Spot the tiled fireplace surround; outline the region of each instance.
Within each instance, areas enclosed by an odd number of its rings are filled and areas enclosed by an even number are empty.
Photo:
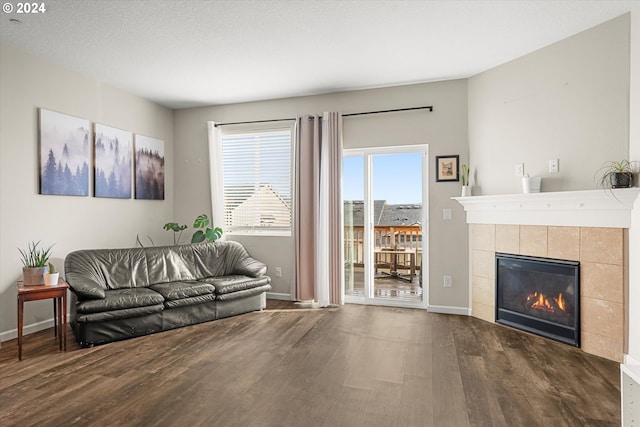
[[[581,350],[621,363],[626,347],[627,314],[626,298],[628,263],[626,235],[630,224],[630,213],[633,201],[640,190],[632,189],[617,193],[618,198],[602,190],[592,191],[456,198],[465,208],[470,226],[471,308],[472,316],[491,322],[495,322],[495,253],[499,252],[569,260],[580,262]]]
[[[610,228],[484,224],[470,224],[471,255],[472,315],[491,322],[495,321],[495,253],[499,252],[580,261],[581,346],[584,351],[621,362],[624,348],[625,325],[624,294],[624,233],[622,228]]]

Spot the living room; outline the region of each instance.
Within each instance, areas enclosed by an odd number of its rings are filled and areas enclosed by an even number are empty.
[[[595,189],[594,174],[605,160],[640,159],[640,122],[633,119],[640,111],[640,8],[505,63],[467,78],[219,105],[171,109],[29,53],[3,42],[0,51],[0,175],[1,195],[0,334],[1,348],[16,336],[15,282],[21,277],[17,248],[32,240],[54,245],[52,262],[62,268],[65,256],[76,249],[134,247],[138,236],[151,236],[156,245],[170,244],[173,237],[162,228],[169,221],[188,223],[201,212],[211,213],[209,149],[207,143],[207,121],[229,122],[276,119],[333,110],[345,113],[433,105],[434,110],[344,118],[344,148],[381,147],[391,145],[429,144],[429,156],[459,154],[461,163],[471,164],[473,196],[521,193],[520,181],[513,173],[513,164],[524,162],[527,174],[543,176],[543,192],[569,192]],[[122,200],[101,198],[46,196],[38,194],[38,112],[41,107],[164,140],[165,155],[165,198],[161,201]],[[429,179],[429,238],[430,242],[428,308],[433,312],[468,315],[472,308],[469,228],[463,206],[450,198],[460,196],[459,183],[438,183]],[[633,262],[640,254],[640,202],[636,200],[627,237],[628,279],[624,360],[615,360],[631,365],[640,364],[640,293],[635,289],[640,282],[639,268]],[[288,300],[294,293],[293,237],[233,236],[255,257],[270,267],[282,266],[282,277],[272,276],[272,299]],[[25,333],[32,333],[53,326],[50,302],[32,302],[25,314]],[[547,172],[548,159],[560,159],[560,173],[551,176]],[[452,276],[453,287],[440,286],[444,275]],[[452,209],[452,221],[443,222],[442,211]]]

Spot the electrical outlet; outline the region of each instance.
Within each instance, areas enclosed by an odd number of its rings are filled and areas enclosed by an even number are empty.
[[[519,163],[515,165],[515,176],[522,177],[524,176],[524,163]]]
[[[282,272],[281,267],[277,266],[278,267],[274,267],[275,275],[277,277],[282,277]]]
[[[549,173],[558,173],[559,171],[559,159],[551,159],[553,160],[549,160]]]
[[[442,277],[444,278],[443,282],[443,286],[446,287],[452,287],[452,278],[453,277],[446,275]]]

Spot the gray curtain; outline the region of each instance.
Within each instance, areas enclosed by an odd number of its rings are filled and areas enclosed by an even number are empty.
[[[294,216],[296,284],[295,300],[306,301],[317,301],[320,306],[343,303],[342,278],[342,205],[341,201],[342,159],[342,116],[338,113],[325,113],[321,116],[302,116],[297,119],[296,132],[295,212]]]

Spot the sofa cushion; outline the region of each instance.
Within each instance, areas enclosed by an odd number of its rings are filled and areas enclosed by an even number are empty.
[[[233,273],[247,276],[254,277],[264,276],[267,272],[267,267],[265,264],[250,257],[248,257],[238,262],[235,266]]]
[[[221,276],[225,275],[225,268],[224,257],[221,256],[220,249],[224,247],[221,242],[206,242],[204,243],[196,244],[192,246],[194,254],[194,260],[198,278],[217,276]]]
[[[78,313],[94,313],[156,305],[162,305],[164,301],[163,296],[157,292],[147,288],[133,288],[131,289],[122,289],[106,291],[104,299],[98,299],[78,301],[76,308]]]
[[[192,280],[196,280],[196,272],[193,249],[190,245],[184,245],[180,246],[154,247],[145,248],[145,254],[147,262],[148,278],[148,284],[153,284],[169,282]]]
[[[107,311],[92,313],[78,313],[76,317],[77,322],[81,323],[104,322],[119,319],[125,319],[138,317],[162,312],[164,308],[162,304],[155,305]]]
[[[215,289],[213,285],[199,281],[185,281],[183,282],[171,282],[151,285],[150,288],[163,296],[165,300],[170,301],[193,297],[202,295],[213,294]]]
[[[271,288],[270,284],[267,284],[252,288],[224,294],[217,296],[217,300],[221,302],[226,301],[230,301],[248,297],[261,294],[264,292],[268,292]]]
[[[185,306],[190,306],[207,302],[215,301],[216,297],[214,294],[210,293],[211,294],[201,295],[193,297],[174,300],[164,302],[166,309]]]
[[[101,299],[105,298],[105,290],[102,285],[92,278],[90,276],[67,270],[65,275],[67,283],[73,283],[73,285],[70,289],[81,299]]]
[[[192,245],[194,255],[194,259],[198,278],[226,276],[234,273],[236,269],[243,260],[250,257],[247,251],[239,242],[231,241],[217,241],[212,243],[210,242]]]
[[[259,287],[263,285],[268,285],[270,282],[270,278],[266,276],[255,278],[242,275],[229,275],[231,276],[215,277],[209,277],[201,280],[214,286],[216,291],[216,294],[221,295]]]
[[[68,282],[72,288],[76,290],[76,283],[84,276],[105,290],[144,287],[149,285],[145,248],[131,248],[129,249],[101,249],[76,251],[68,254],[65,260],[65,270]],[[95,298],[95,295],[89,296]]]

